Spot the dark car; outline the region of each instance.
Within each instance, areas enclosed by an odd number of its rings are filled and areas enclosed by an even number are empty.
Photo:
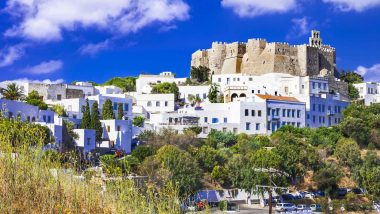
[[[285,201],[291,201],[297,199],[291,194],[284,194],[282,195],[281,196],[282,200]]]
[[[346,188],[338,188],[337,190],[337,194],[339,197],[343,197],[347,195],[348,191],[348,189]]]
[[[318,191],[313,192],[315,198],[316,197],[325,197],[325,193],[322,191],[318,190]]]
[[[363,190],[359,188],[354,188],[349,192],[353,192],[355,194],[364,194]]]

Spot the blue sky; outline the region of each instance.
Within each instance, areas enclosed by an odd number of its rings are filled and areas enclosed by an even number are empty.
[[[354,70],[364,75],[367,81],[380,81],[380,0],[206,0],[49,0],[2,0],[0,4],[0,81],[20,79],[60,81],[87,80],[102,82],[116,76],[133,76],[143,73],[157,73],[168,70],[175,72],[179,76],[188,76],[190,64],[191,54],[196,50],[209,48],[213,41],[244,42],[251,38],[264,38],[271,42],[276,41],[297,44],[307,43],[310,29],[319,29],[324,42],[337,48],[337,68]]]

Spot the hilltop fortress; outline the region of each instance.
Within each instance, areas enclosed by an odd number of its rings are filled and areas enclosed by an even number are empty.
[[[334,76],[336,68],[336,53],[335,48],[323,44],[319,31],[312,31],[308,44],[292,46],[286,43],[269,43],[265,40],[261,39],[249,39],[247,43],[241,43],[237,42],[226,44],[228,43],[213,42],[211,49],[203,50],[199,50],[192,54],[191,66],[204,66],[209,68],[213,74],[235,74],[260,75],[270,73],[285,73],[297,76]]]

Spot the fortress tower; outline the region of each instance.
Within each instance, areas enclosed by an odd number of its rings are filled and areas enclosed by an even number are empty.
[[[298,76],[333,75],[336,68],[336,52],[334,48],[323,44],[319,31],[313,30],[309,39],[309,44],[293,46],[286,43],[268,43],[262,39],[249,39],[247,43],[242,43],[236,42],[228,44],[219,42],[212,43],[211,49],[195,52],[192,56],[192,66],[205,66],[209,68],[213,74],[236,74],[238,73],[254,75],[260,75],[268,73],[285,73]]]

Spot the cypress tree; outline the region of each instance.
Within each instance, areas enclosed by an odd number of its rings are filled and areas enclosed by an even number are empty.
[[[100,116],[98,107],[98,103],[96,102],[95,101],[92,105],[91,112],[91,129],[97,130],[96,131],[96,142],[101,142],[102,138],[102,134],[103,130],[102,125],[100,121]]]
[[[109,99],[108,99],[104,102],[102,110],[103,119],[106,120],[110,120],[115,119],[114,111],[113,110],[112,101]]]
[[[83,110],[82,111],[83,114],[81,123],[80,128],[83,129],[90,129],[91,127],[91,120],[90,109],[88,99],[86,99],[86,104]]]
[[[117,118],[118,120],[122,120],[124,115],[123,106],[123,104],[122,103],[118,103],[118,107]]]

